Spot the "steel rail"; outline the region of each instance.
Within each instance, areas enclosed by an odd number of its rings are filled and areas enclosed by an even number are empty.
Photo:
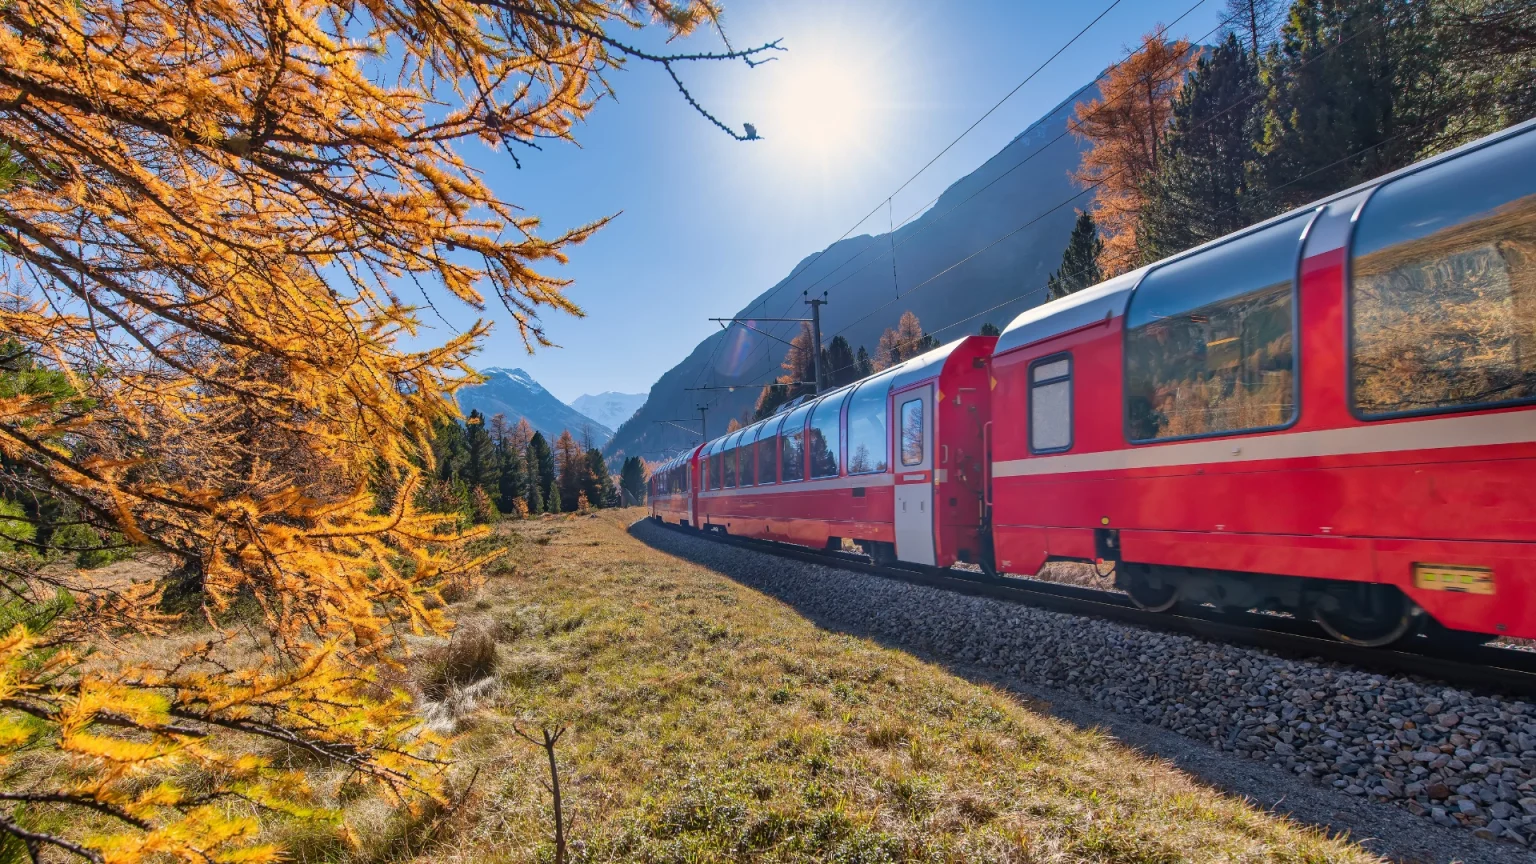
[[[1410,676],[1492,694],[1536,697],[1536,652],[1486,646],[1437,652],[1431,643],[1393,648],[1365,648],[1331,639],[1309,621],[1251,613],[1230,614],[1211,609],[1170,612],[1150,612],[1136,607],[1121,593],[1013,577],[992,577],[967,571],[909,564],[883,566],[874,564],[865,555],[839,551],[826,551],[652,521],[679,533],[769,554],[927,587],[1134,625],[1147,630],[1193,635],[1211,641],[1264,649],[1278,654],[1329,661],[1379,673]]]

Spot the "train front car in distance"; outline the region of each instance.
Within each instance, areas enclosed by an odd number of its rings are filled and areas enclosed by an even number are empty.
[[[664,523],[686,527],[695,524],[692,510],[694,501],[693,490],[697,473],[695,457],[700,447],[696,445],[660,465],[653,471],[648,483],[648,508],[651,517]]]
[[[1004,572],[1032,574],[1047,560],[1112,561],[1118,583],[1144,609],[1208,603],[1229,610],[1269,609],[1313,618],[1340,640],[1381,647],[1418,632],[1457,644],[1499,635],[1536,638],[1536,192],[1536,124],[1529,123],[1021,315],[1004,331],[993,358],[991,498],[996,564]]]
[[[983,547],[982,524],[983,427],[987,420],[987,360],[996,337],[973,336],[942,346],[855,383],[788,407],[778,414],[706,444],[700,454],[696,510],[699,527],[740,536],[784,542],[814,548],[838,548],[846,540],[861,547],[877,562],[901,561],[946,567],[960,561],[976,561]]]

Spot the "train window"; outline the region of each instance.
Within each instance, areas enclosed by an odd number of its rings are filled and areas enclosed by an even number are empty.
[[[1070,449],[1072,442],[1072,361],[1070,353],[1037,360],[1030,366],[1030,403],[1029,407],[1030,435],[1030,452],[1035,453],[1061,452]]]
[[[738,485],[743,487],[755,485],[755,467],[756,463],[754,447],[754,443],[759,427],[753,426],[743,431],[738,453]]]
[[[814,406],[810,425],[807,460],[812,478],[838,477],[841,441],[840,428],[841,409],[847,395],[847,390],[824,397]]]
[[[781,470],[783,482],[800,481],[805,479],[805,429],[806,419],[810,412],[810,405],[804,405],[791,413],[785,421],[780,438]]]
[[[1373,193],[1360,215],[1352,243],[1350,299],[1352,407],[1365,418],[1452,410],[1536,400],[1536,135],[1526,134],[1468,153],[1440,166],[1393,181]]]
[[[783,417],[769,419],[762,427],[757,442],[757,464],[756,471],[758,485],[768,485],[776,482],[778,446],[778,439],[775,437]]]
[[[847,415],[848,461],[848,474],[884,472],[889,468],[888,449],[887,403],[889,392],[889,378],[883,376],[867,381],[859,386],[850,399]]]
[[[923,401],[918,398],[903,403],[900,410],[901,424],[900,432],[901,438],[901,461],[904,466],[916,466],[924,462],[925,436],[923,413]]]
[[[726,439],[722,448],[723,454],[723,488],[735,488],[737,484],[736,463],[736,445],[741,434],[737,432]]]
[[[1292,422],[1296,416],[1295,281],[1301,236],[1312,215],[1307,213],[1152,271],[1135,290],[1126,315],[1125,364],[1127,436],[1135,442],[1277,428]]]
[[[711,466],[710,464],[711,482],[710,489],[715,490],[723,489],[723,456],[721,452],[723,440],[717,440],[711,447]]]

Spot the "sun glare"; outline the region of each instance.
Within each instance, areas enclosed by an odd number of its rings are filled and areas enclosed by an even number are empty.
[[[849,55],[819,54],[796,56],[791,54],[773,70],[771,117],[762,130],[764,136],[784,146],[786,152],[799,157],[814,157],[827,162],[836,162],[872,147],[876,123],[876,100],[880,98],[869,67]]]

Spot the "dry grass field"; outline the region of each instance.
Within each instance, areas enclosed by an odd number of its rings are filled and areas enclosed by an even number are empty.
[[[426,713],[439,727],[459,735],[460,782],[475,781],[453,811],[405,824],[377,799],[352,800],[344,810],[350,849],[316,832],[290,836],[295,860],[553,861],[545,754],[513,732],[566,727],[557,751],[573,861],[711,862],[716,861],[1094,861],[1368,861],[1368,854],[1203,787],[1170,767],[1141,757],[1101,734],[1056,722],[1008,695],[872,642],[820,629],[782,604],[705,569],[655,551],[625,533],[640,510],[504,524],[511,557],[480,591],[455,603],[463,624],[455,646],[423,641],[413,668]]]

